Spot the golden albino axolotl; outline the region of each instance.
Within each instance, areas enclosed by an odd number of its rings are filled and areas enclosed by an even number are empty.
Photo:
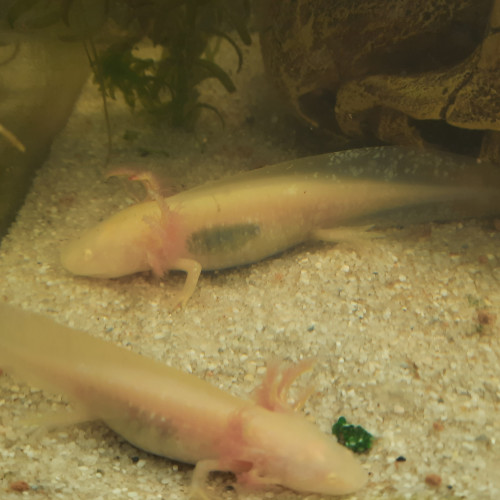
[[[87,231],[63,248],[61,259],[64,267],[74,274],[106,278],[112,278],[148,270],[160,275],[169,270],[181,270],[187,272],[186,282],[177,302],[185,304],[195,289],[201,270],[214,270],[252,263],[308,240],[319,239],[331,241],[360,237],[366,228],[366,217],[373,214],[377,223],[397,213],[395,224],[407,223],[413,215],[419,220],[448,219],[455,216],[500,212],[500,171],[491,165],[479,164],[473,159],[443,153],[418,151],[397,147],[379,147],[346,151],[303,158],[259,169],[210,183],[164,198],[156,195],[156,200],[143,202],[124,209]],[[457,212],[453,202],[465,202],[466,212]],[[358,229],[342,227],[358,224]]]
[[[192,495],[197,498],[208,498],[205,484],[208,473],[214,470],[231,471],[236,475],[238,482],[250,488],[279,485],[299,491],[333,495],[354,492],[366,483],[367,475],[350,451],[338,444],[333,436],[322,433],[318,428],[287,405],[288,389],[295,378],[312,365],[307,360],[280,373],[278,366],[271,366],[255,400],[243,400],[229,394],[192,375],[187,374],[125,349],[57,323],[45,316],[28,312],[0,303],[0,367],[37,387],[64,393],[78,405],[76,413],[67,417],[65,423],[99,419],[134,445],[152,453],[195,465],[192,484]]]

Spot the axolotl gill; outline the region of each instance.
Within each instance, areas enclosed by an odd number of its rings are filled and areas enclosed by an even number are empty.
[[[366,236],[366,218],[371,215],[378,224],[390,215],[399,214],[394,224],[408,223],[410,213],[419,220],[448,219],[458,216],[500,213],[500,171],[491,165],[479,164],[473,159],[443,153],[419,151],[397,147],[376,147],[312,156],[258,169],[197,187],[165,198],[161,197],[130,206],[110,217],[66,245],[61,254],[62,266],[74,274],[94,277],[113,278],[149,270],[161,276],[168,270],[181,270],[187,273],[185,285],[176,302],[184,305],[194,292],[201,270],[216,270],[253,263],[309,240],[338,241]],[[457,203],[462,203],[466,210],[457,212]]]
[[[155,454],[195,465],[192,482],[192,498],[209,499],[206,482],[209,471],[232,471],[238,482],[249,489],[279,485],[299,491],[334,495],[350,493],[366,484],[367,474],[350,451],[339,444],[333,436],[322,433],[314,424],[299,414],[288,403],[288,388],[300,374],[312,366],[307,360],[282,370],[276,365],[268,366],[268,372],[254,399],[244,400],[231,395],[200,379],[113,344],[57,323],[45,316],[0,303],[0,367],[8,373],[39,388],[65,394],[75,405],[75,414],[63,419],[64,423],[94,420],[101,420],[135,446]]]

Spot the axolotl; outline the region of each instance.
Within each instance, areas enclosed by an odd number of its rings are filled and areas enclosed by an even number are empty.
[[[181,270],[187,272],[187,280],[177,302],[184,305],[194,291],[201,271],[227,268],[256,262],[308,240],[340,241],[362,235],[368,224],[353,228],[369,215],[378,215],[379,221],[392,210],[406,207],[423,216],[426,206],[433,209],[426,219],[445,218],[456,215],[454,202],[466,202],[468,214],[500,212],[500,193],[499,170],[490,165],[480,165],[473,159],[442,153],[420,151],[397,147],[376,147],[312,156],[254,170],[193,188],[166,198],[160,197],[128,207],[88,230],[63,248],[61,257],[62,265],[73,274],[96,277],[113,278],[149,270],[161,276],[168,270]],[[400,224],[407,222],[408,211],[402,211],[396,222]]]
[[[277,365],[271,366],[254,400],[235,397],[196,377],[80,331],[62,325],[43,315],[29,312],[0,303],[0,368],[39,388],[63,393],[78,406],[75,415],[65,418],[65,423],[99,419],[135,446],[155,454],[195,465],[192,482],[192,497],[208,499],[206,482],[209,471],[231,471],[236,475],[238,483],[249,488],[282,486],[303,492],[337,495],[353,492],[365,485],[368,475],[349,450],[339,444],[332,435],[325,434],[288,405],[288,389],[296,377],[312,365],[307,360],[281,371]]]

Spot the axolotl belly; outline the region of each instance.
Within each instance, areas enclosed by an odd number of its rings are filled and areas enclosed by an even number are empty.
[[[178,302],[185,303],[194,291],[201,270],[221,269],[252,263],[285,250],[304,241],[316,239],[338,241],[353,232],[339,230],[339,226],[359,224],[367,215],[385,215],[389,211],[403,207],[442,206],[441,215],[433,214],[429,217],[449,218],[454,212],[452,202],[468,202],[468,207],[476,206],[480,214],[500,211],[500,184],[492,185],[483,175],[491,176],[495,169],[488,165],[478,165],[473,159],[433,152],[422,152],[396,147],[381,147],[347,151],[304,158],[266,167],[207,184],[168,197],[133,205],[110,217],[65,246],[61,258],[63,266],[74,274],[105,278],[113,278],[148,270],[160,275],[169,270],[183,270],[189,274]],[[405,223],[404,213],[397,222]]]
[[[323,433],[314,425],[288,406],[288,388],[295,378],[312,365],[308,361],[281,371],[275,366],[269,370],[255,400],[244,400],[231,395],[198,378],[99,339],[56,323],[47,317],[0,304],[0,368],[40,388],[63,393],[76,405],[76,413],[67,419],[73,422],[97,419],[102,421],[133,444],[149,452],[196,465],[192,483],[193,497],[207,499],[205,484],[209,472],[215,470],[232,471],[240,482],[250,487],[280,485],[300,491],[327,494],[345,494],[362,488],[368,476],[350,451],[338,444],[334,437]]]

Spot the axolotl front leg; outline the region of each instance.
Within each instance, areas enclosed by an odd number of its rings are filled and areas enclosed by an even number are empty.
[[[110,175],[127,175],[129,180],[141,182],[146,190],[148,199],[156,202],[160,211],[160,216],[157,222],[152,219],[146,219],[152,231],[159,235],[160,241],[148,251],[148,260],[152,270],[157,276],[161,276],[170,269],[186,272],[186,278],[183,288],[172,300],[172,307],[180,306],[184,307],[196,288],[202,269],[201,263],[193,259],[178,256],[171,264],[169,269],[166,264],[171,258],[164,249],[172,250],[172,241],[185,239],[187,233],[181,230],[182,221],[178,214],[169,208],[163,195],[164,187],[157,177],[152,172],[136,172],[129,170],[115,172]],[[176,245],[178,250],[180,245]]]
[[[200,263],[192,259],[178,258],[174,263],[174,269],[186,272],[187,276],[182,290],[175,296],[172,302],[172,306],[175,307],[179,306],[184,307],[195,291],[202,269],[202,267]]]

